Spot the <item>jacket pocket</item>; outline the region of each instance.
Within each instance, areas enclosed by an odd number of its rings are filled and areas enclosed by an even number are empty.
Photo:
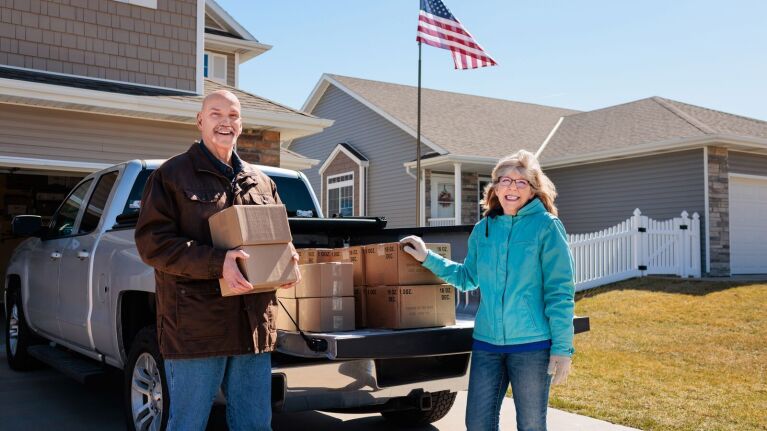
[[[216,190],[194,189],[185,189],[184,192],[185,196],[190,200],[195,202],[206,203],[215,203],[219,201],[224,194],[222,191]]]
[[[178,284],[178,288],[176,317],[179,336],[185,340],[195,340],[215,338],[220,338],[226,335],[228,328],[226,324],[230,308],[227,303],[230,298],[221,297],[219,287],[211,286],[210,281],[203,283]]]
[[[535,315],[531,306],[527,298],[523,298],[523,302],[527,317],[529,328],[535,331],[539,331],[540,328],[535,318]]]

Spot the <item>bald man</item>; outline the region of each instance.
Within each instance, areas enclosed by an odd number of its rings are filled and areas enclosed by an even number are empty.
[[[271,352],[275,347],[277,306],[275,292],[255,293],[226,297],[221,297],[218,279],[223,277],[233,290],[247,294],[253,287],[239,271],[236,260],[250,258],[243,250],[223,250],[213,247],[208,222],[210,215],[232,205],[256,205],[281,203],[274,182],[254,166],[242,161],[234,150],[242,130],[241,107],[235,95],[227,91],[217,91],[206,96],[196,120],[202,139],[185,152],[168,160],[149,177],[144,192],[140,214],[135,233],[136,245],[143,261],[155,269],[157,344],[146,349],[130,349],[132,355],[150,354],[164,374],[156,420],[167,421],[167,430],[204,430],[214,398],[220,386],[227,400],[227,419],[230,430],[268,430],[271,422]],[[157,399],[154,388],[148,392],[146,403]],[[151,351],[158,345],[164,361]]]

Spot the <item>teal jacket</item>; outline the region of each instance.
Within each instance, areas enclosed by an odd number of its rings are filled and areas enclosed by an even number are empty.
[[[573,262],[563,225],[557,217],[547,212],[541,201],[535,198],[520,210],[516,216],[502,215],[486,217],[476,224],[469,238],[467,254],[463,264],[446,259],[430,251],[423,265],[441,278],[461,291],[467,291],[479,288],[481,292],[480,306],[476,315],[473,337],[478,340],[497,345],[509,345],[527,343],[552,339],[551,355],[571,356],[573,351],[574,281]]]

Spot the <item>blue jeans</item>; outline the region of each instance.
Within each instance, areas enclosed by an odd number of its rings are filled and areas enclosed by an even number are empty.
[[[269,353],[223,357],[215,357],[196,359],[168,359],[164,360],[169,397],[169,416],[166,431],[184,431],[205,430],[212,404],[221,386],[227,401],[226,411],[228,427],[231,431],[246,430],[271,430],[271,358]]]
[[[547,373],[550,351],[547,349],[534,351],[517,353],[494,353],[478,350],[472,351],[466,418],[467,431],[497,431],[499,427],[499,417],[501,405],[510,382],[512,387],[518,431],[546,431],[546,416],[550,384],[550,377]]]

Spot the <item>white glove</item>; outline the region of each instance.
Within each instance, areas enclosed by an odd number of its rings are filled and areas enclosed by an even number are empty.
[[[411,235],[400,240],[400,243],[405,245],[403,248],[403,250],[412,256],[418,261],[423,263],[426,259],[428,254],[428,250],[425,243],[421,238],[417,236]]]
[[[566,383],[567,377],[570,371],[572,358],[567,356],[560,356],[552,355],[550,358],[547,372],[551,377],[553,386]]]

